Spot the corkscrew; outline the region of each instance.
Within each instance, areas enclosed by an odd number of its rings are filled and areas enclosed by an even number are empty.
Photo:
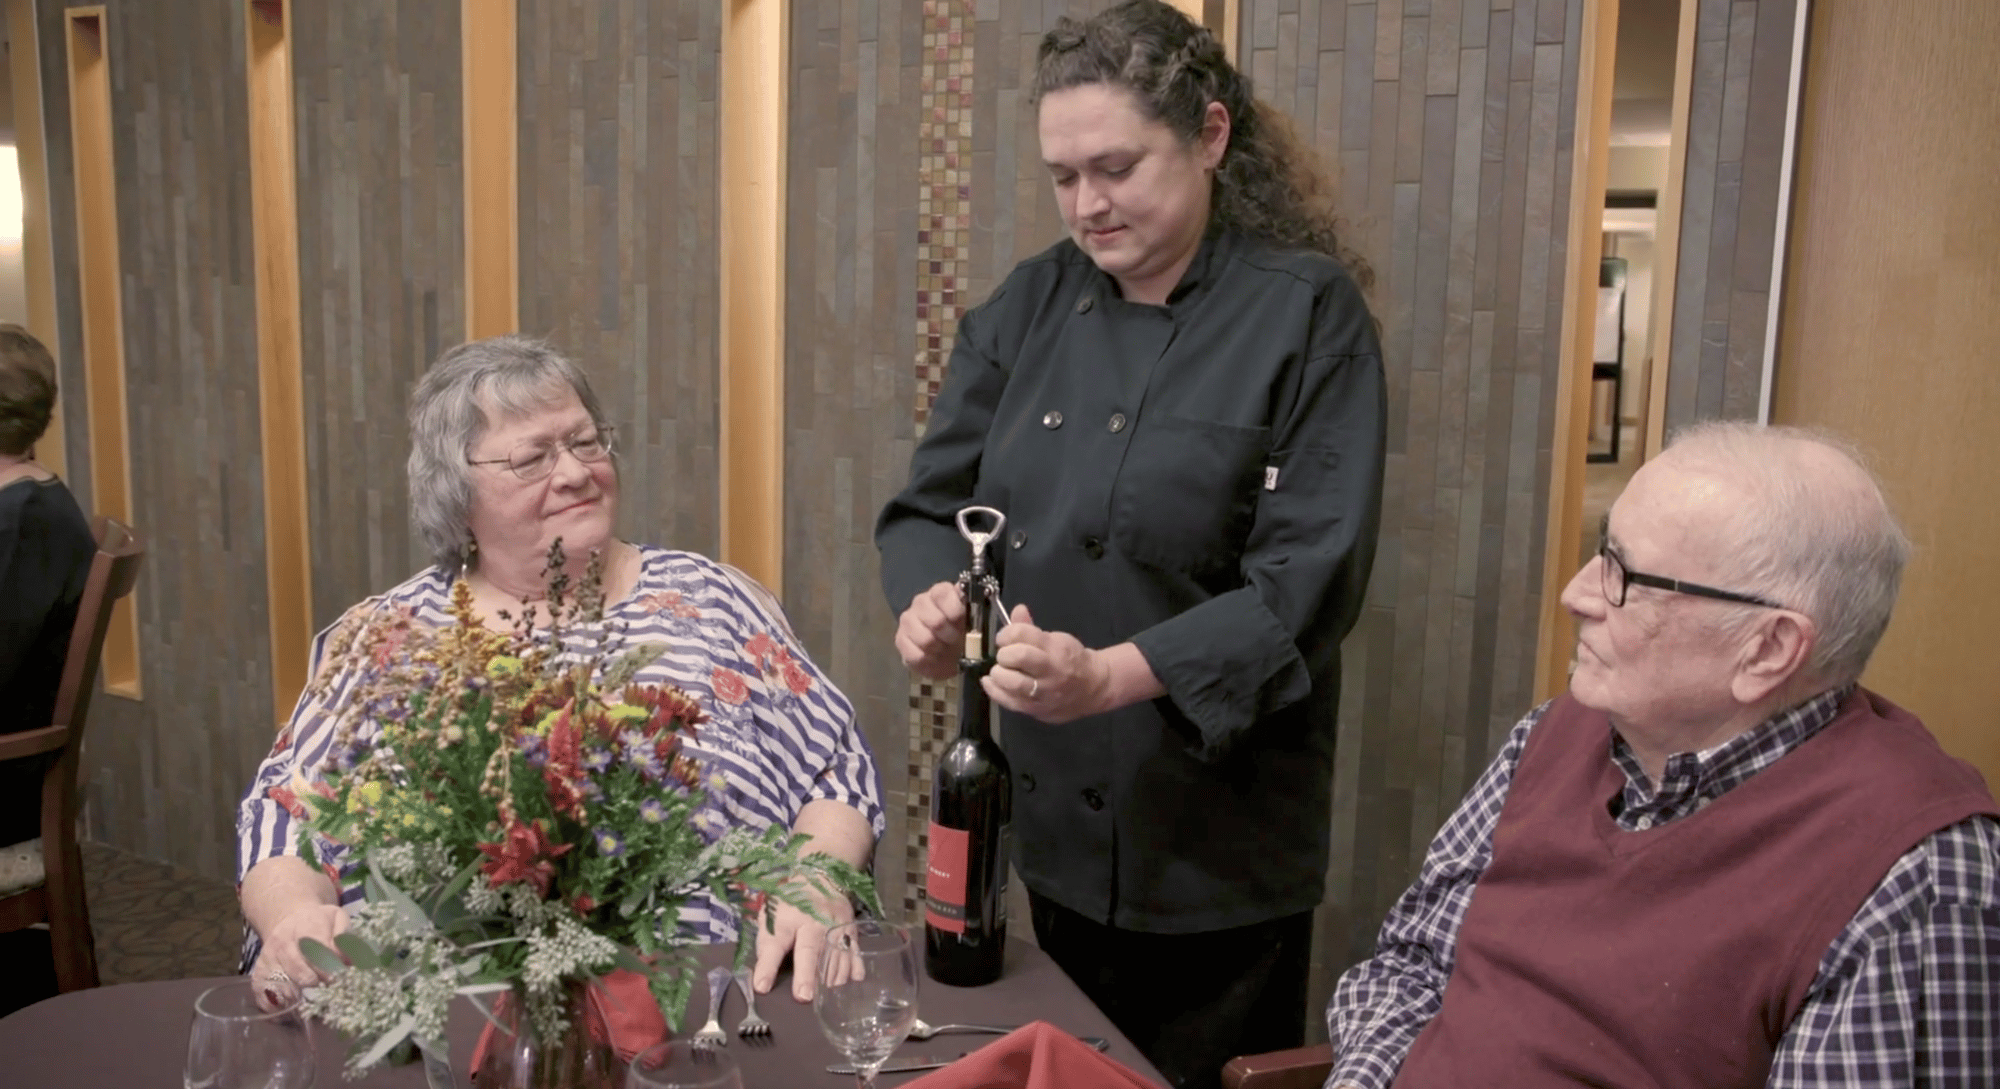
[[[971,549],[971,565],[957,577],[956,586],[968,605],[965,659],[969,661],[986,660],[989,656],[985,642],[990,635],[988,603],[1002,628],[1011,622],[1006,607],[1001,599],[999,582],[988,563],[986,551],[988,545],[999,538],[1006,522],[1006,515],[991,507],[969,506],[957,512],[955,524]],[[975,528],[973,518],[985,519],[985,528]]]

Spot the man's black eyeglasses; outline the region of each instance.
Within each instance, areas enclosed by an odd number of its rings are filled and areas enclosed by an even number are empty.
[[[1635,571],[1629,568],[1611,547],[1608,536],[1608,517],[1601,528],[1600,543],[1597,554],[1601,565],[1602,591],[1607,602],[1614,607],[1623,607],[1630,586],[1634,584],[1683,594],[1760,607],[1781,609],[1786,607],[1765,597],[1721,589],[1686,581]]]

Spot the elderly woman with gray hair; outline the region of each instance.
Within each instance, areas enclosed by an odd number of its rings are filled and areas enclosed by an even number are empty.
[[[462,574],[482,622],[500,631],[512,627],[500,614],[545,596],[544,564],[552,542],[561,538],[573,579],[580,579],[593,556],[601,562],[607,639],[671,645],[674,650],[639,672],[639,684],[670,683],[697,696],[712,719],[687,748],[728,781],[710,794],[716,820],[757,829],[782,824],[814,838],[811,848],[864,868],[885,823],[877,769],[847,700],[807,658],[773,596],[743,572],[699,555],[624,541],[613,535],[620,489],[613,430],[581,369],[545,344],[516,335],[464,344],[445,353],[418,384],[411,409],[412,449],[408,462],[413,520],[432,549],[434,565],[402,584],[355,606],[314,644],[312,670],[320,675],[332,631],[391,609],[438,626],[447,622],[451,586]],[[238,812],[240,894],[248,925],[243,964],[277,994],[318,981],[319,974],[300,952],[301,938],[330,942],[347,926],[345,906],[361,898],[359,883],[346,883],[342,845],[322,841],[315,846],[326,869],[311,868],[298,854],[293,776],[313,777],[327,756],[347,686],[336,682],[323,696],[305,695],[257,774]],[[795,951],[794,996],[809,1000],[825,928],[795,909],[780,906],[776,929],[759,933],[753,986],[767,992],[785,956]],[[724,906],[698,895],[682,914],[682,930],[709,941],[735,940],[738,920]],[[846,901],[824,896],[819,907],[836,923],[852,916]]]

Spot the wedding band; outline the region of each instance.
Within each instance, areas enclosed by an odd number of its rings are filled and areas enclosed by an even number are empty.
[[[287,972],[280,968],[275,968],[265,975],[266,982],[291,984],[293,981]]]
[[[1039,681],[1035,678],[1031,678],[1031,687],[1028,698],[1033,699],[1037,697],[1039,688]]]

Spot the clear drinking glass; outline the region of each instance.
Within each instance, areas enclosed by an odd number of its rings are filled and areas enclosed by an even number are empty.
[[[195,1002],[184,1071],[184,1089],[309,1089],[314,1084],[315,1058],[310,1026],[293,994],[289,1004],[270,1012],[259,1007],[252,980],[243,978],[208,989]]]
[[[657,1045],[637,1055],[630,1065],[624,1089],[743,1089],[739,1067],[727,1052],[719,1048],[697,1046],[685,1039]]]
[[[858,1086],[868,1089],[874,1085],[877,1071],[907,1035],[916,1018],[920,975],[916,950],[906,926],[866,918],[831,929],[820,966],[819,985],[813,1008],[830,1042],[856,1069]]]

